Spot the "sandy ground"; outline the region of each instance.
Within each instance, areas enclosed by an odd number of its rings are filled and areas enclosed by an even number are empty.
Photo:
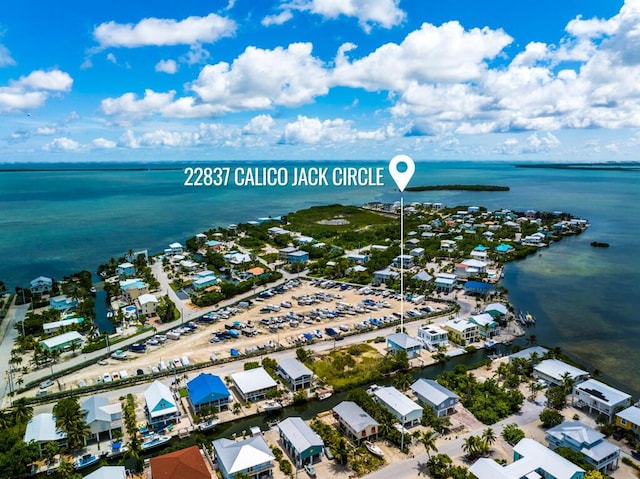
[[[129,359],[122,361],[109,359],[107,365],[95,365],[68,375],[64,379],[63,387],[77,387],[78,381],[83,380],[90,385],[105,373],[118,374],[125,369],[129,375],[135,375],[138,368],[147,373],[161,361],[167,362],[185,356],[193,363],[203,363],[209,361],[212,353],[219,359],[231,357],[231,347],[241,352],[248,348],[270,342],[279,343],[285,347],[293,347],[300,335],[319,329],[323,336],[322,340],[329,339],[323,330],[327,327],[337,327],[343,324],[349,325],[352,330],[354,324],[371,317],[378,318],[391,315],[400,311],[400,300],[378,296],[361,296],[353,289],[342,291],[336,288],[323,290],[304,281],[300,286],[296,287],[262,302],[255,302],[253,307],[227,320],[222,320],[214,324],[198,324],[198,328],[193,334],[181,336],[179,340],[168,340],[163,344],[148,347],[146,352],[141,354],[129,353]],[[325,319],[308,325],[301,321],[299,327],[293,328],[288,326],[275,332],[270,332],[268,328],[260,324],[260,319],[283,315],[290,311],[307,317],[312,310],[326,308],[334,310],[338,302],[347,303],[355,306],[366,297],[388,302],[389,306],[378,311],[370,311],[352,316],[348,315],[333,319]],[[211,343],[212,333],[224,330],[224,324],[235,322],[249,323],[260,332],[256,336]],[[329,302],[324,301],[308,306],[297,306],[296,298],[308,295],[313,295],[318,291],[336,296]],[[267,304],[279,304],[285,301],[291,302],[293,307],[289,309],[283,308],[279,311],[266,314],[260,313],[260,309]],[[433,303],[423,303],[438,309],[444,309],[443,304]],[[409,332],[414,334],[418,323],[413,323]],[[405,309],[411,309],[414,305],[405,304]],[[426,359],[430,359],[429,355],[422,355]],[[385,343],[381,343],[382,350]]]

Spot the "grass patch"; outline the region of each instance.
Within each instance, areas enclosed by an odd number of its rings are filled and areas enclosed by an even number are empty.
[[[336,390],[341,390],[358,385],[376,381],[380,376],[380,367],[384,359],[372,346],[365,344],[357,344],[344,349],[333,351],[312,363],[311,367],[316,375],[324,380]]]
[[[318,238],[325,238],[332,237],[341,232],[346,231],[351,231],[366,227],[388,223],[393,220],[384,215],[354,206],[335,205],[316,206],[290,214],[287,218],[291,229]],[[334,220],[345,220],[338,222],[343,224],[323,224],[320,222],[328,222]]]
[[[187,388],[180,388],[179,391],[179,395],[182,399],[183,398],[188,396],[188,392]]]

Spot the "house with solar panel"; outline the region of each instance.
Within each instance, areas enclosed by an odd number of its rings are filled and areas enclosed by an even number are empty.
[[[212,441],[215,457],[219,471],[223,479],[233,479],[236,474],[241,473],[247,474],[252,479],[261,479],[271,477],[275,458],[268,445],[260,434],[241,441],[235,441],[223,438]]]
[[[589,379],[574,386],[573,397],[574,404],[578,407],[583,408],[587,408],[591,414],[601,414],[607,417],[608,422],[613,422],[615,413],[631,405],[632,402],[631,395],[607,385],[594,379]]]
[[[276,373],[286,381],[294,392],[300,389],[311,387],[314,376],[313,372],[299,360],[292,358],[286,358],[279,361]]]
[[[151,385],[144,393],[145,401],[145,411],[149,425],[154,428],[162,428],[169,424],[175,423],[179,420],[180,416],[176,401],[169,387],[162,383],[156,380]]]
[[[324,450],[324,443],[320,436],[314,431],[299,417],[290,417],[278,423],[279,435],[283,448],[291,458],[294,465],[298,468],[302,467],[307,464],[313,464],[320,461]]]
[[[197,413],[204,407],[211,408],[219,411],[228,410],[232,398],[231,394],[220,377],[207,373],[201,373],[187,383],[188,399],[192,411]]]

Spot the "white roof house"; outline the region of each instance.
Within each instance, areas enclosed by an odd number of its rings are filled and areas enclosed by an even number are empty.
[[[555,449],[561,447],[567,447],[582,454],[586,461],[602,472],[606,472],[610,468],[615,470],[620,453],[620,448],[606,440],[604,434],[578,421],[566,421],[546,431],[546,438],[551,449]]]
[[[141,295],[137,298],[141,305],[143,305],[149,303],[158,303],[158,300],[156,296],[152,294],[146,293]]]
[[[84,475],[84,479],[126,479],[126,471],[124,466],[104,466],[85,476]]]
[[[529,360],[534,353],[538,355],[538,359],[541,359],[544,355],[548,353],[548,349],[541,346],[534,346],[527,348],[511,354],[509,358],[510,363],[514,359],[518,358],[522,358],[528,360]]]
[[[81,403],[82,410],[86,412],[85,422],[90,428],[92,434],[98,434],[104,431],[109,431],[109,436],[111,430],[121,428],[122,424],[122,409],[120,403],[109,404],[109,400],[103,396],[91,396]]]
[[[24,438],[24,442],[34,441],[39,443],[51,441],[57,441],[64,440],[67,434],[59,430],[56,427],[55,417],[50,413],[41,413],[29,420],[26,427]]]
[[[291,386],[294,391],[301,387],[310,387],[314,374],[310,369],[297,359],[293,358],[285,358],[280,360],[278,364],[277,373],[285,379]]]
[[[534,366],[534,374],[538,377],[550,383],[558,385],[563,382],[563,377],[566,373],[578,383],[588,378],[588,372],[572,366],[556,359],[547,359]]]
[[[71,331],[44,340],[40,342],[44,347],[50,350],[63,348],[67,345],[73,342],[79,342],[84,341],[84,337],[76,331]]]
[[[145,400],[149,416],[153,419],[159,417],[178,413],[178,409],[174,398],[169,387],[162,383],[156,380],[151,385],[144,393]]]
[[[536,471],[541,470],[545,472],[545,477],[549,476],[558,479],[575,479],[582,478],[585,471],[561,456],[532,439],[524,438],[514,446],[514,456],[520,457],[512,463],[502,467],[492,458],[480,458],[468,470],[479,479],[519,479],[525,477],[532,479],[540,479],[540,474]]]
[[[319,457],[324,448],[324,443],[321,437],[312,429],[299,417],[290,417],[278,423],[278,428],[280,431],[280,436],[286,450],[290,453],[298,467],[304,462],[314,462],[314,458]]]
[[[575,398],[578,402],[578,406],[587,406],[591,410],[595,410],[607,416],[610,422],[613,418],[615,411],[628,406],[631,404],[631,395],[610,386],[594,379],[589,379],[574,386],[574,394]]]
[[[423,408],[402,393],[394,387],[381,387],[374,392],[376,400],[381,404],[404,425],[408,424],[412,425],[416,424],[421,420],[423,412]]]
[[[459,396],[433,380],[421,378],[411,385],[411,389],[422,403],[426,404],[433,409],[437,416],[445,414],[458,403]]]
[[[85,319],[82,317],[70,317],[72,318],[65,319],[58,321],[51,322],[43,324],[43,333],[47,334],[55,332],[63,327],[82,323]]]
[[[635,425],[636,427],[640,427],[640,407],[636,406],[631,406],[617,413],[616,414],[618,424],[625,426],[628,424]]]
[[[357,442],[368,439],[370,437],[377,437],[378,431],[380,424],[367,413],[359,406],[355,403],[350,401],[343,401],[333,408],[333,412],[337,418],[342,431],[351,439]]]
[[[236,442],[225,438],[214,440],[212,443],[218,465],[224,478],[230,477],[235,474],[242,472],[255,471],[256,468],[266,470],[271,463],[275,458],[269,447],[262,436],[254,436],[245,440]]]
[[[246,400],[261,399],[269,389],[277,388],[277,384],[272,377],[268,374],[264,368],[260,367],[237,373],[231,374],[231,379],[240,395]]]

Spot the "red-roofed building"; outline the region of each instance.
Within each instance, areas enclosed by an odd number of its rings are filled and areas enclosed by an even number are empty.
[[[151,475],[152,479],[212,479],[212,475],[206,464],[201,452],[197,446],[187,448],[150,459]]]

